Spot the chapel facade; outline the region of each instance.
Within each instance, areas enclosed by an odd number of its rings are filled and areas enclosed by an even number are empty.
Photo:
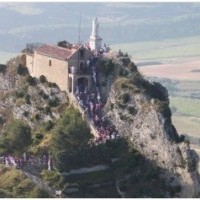
[[[70,93],[75,93],[76,85],[84,85],[88,88],[90,88],[92,79],[91,74],[91,64],[94,59],[96,54],[100,51],[101,45],[101,39],[98,34],[99,25],[96,17],[93,21],[92,32],[89,43],[89,47],[84,45],[74,45],[67,47],[46,44],[34,45],[33,44],[31,49],[29,44],[25,50],[25,64],[27,67],[31,76],[38,78],[42,75],[46,77],[49,82],[54,82],[58,85],[60,89],[66,91]]]

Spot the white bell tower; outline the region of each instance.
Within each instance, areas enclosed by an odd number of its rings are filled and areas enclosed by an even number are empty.
[[[99,51],[101,47],[101,43],[102,39],[98,34],[99,29],[99,25],[97,17],[93,20],[92,28],[92,32],[90,38],[89,45],[92,51],[93,50],[97,52],[99,52]]]

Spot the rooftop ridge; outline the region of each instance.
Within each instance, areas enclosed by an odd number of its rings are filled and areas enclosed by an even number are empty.
[[[41,46],[35,49],[35,50],[37,53],[45,55],[56,58],[63,60],[65,60],[72,56],[76,51],[78,51],[79,48],[73,48],[75,47],[69,48],[60,47],[58,46],[49,44],[45,44]]]

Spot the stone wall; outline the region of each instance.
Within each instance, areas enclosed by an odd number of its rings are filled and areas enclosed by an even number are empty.
[[[68,89],[68,62],[66,61],[61,60],[53,58],[43,55],[39,54],[36,52],[34,52],[34,65],[33,72],[31,75],[38,78],[42,75],[44,75],[47,79],[50,82],[54,82],[59,86],[61,90],[63,90],[67,91]],[[50,63],[51,61],[51,65]]]
[[[33,56],[34,55],[26,54],[26,58],[25,63],[27,64],[25,64],[29,71],[30,75],[34,74],[33,73]]]
[[[80,61],[79,65],[81,63],[83,63],[83,65],[86,65],[87,60],[92,57],[93,57],[93,56],[92,52],[86,49],[84,49],[84,56],[82,57],[80,56],[78,57],[78,51],[71,56],[68,61],[69,65],[69,67],[74,66],[78,66],[78,59],[79,59],[79,63]]]
[[[69,87],[68,88],[69,82],[69,78],[68,74],[69,72],[68,68],[72,66],[78,66],[78,64],[83,63],[84,67],[86,64],[87,60],[93,56],[93,55],[90,51],[85,49],[84,52],[84,56],[82,57],[78,57],[78,51],[73,54],[68,60],[68,61],[61,60],[44,55],[34,52],[34,56],[32,56],[28,54],[26,54],[26,65],[29,71],[30,75],[39,78],[42,74],[46,77],[49,82],[55,82],[60,88],[62,90],[68,91]]]

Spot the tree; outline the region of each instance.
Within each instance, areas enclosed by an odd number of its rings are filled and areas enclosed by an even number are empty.
[[[43,75],[42,74],[39,78],[40,82],[43,83],[47,82],[47,80],[45,76]]]
[[[31,132],[31,131],[30,127],[23,122],[19,120],[12,120],[6,127],[3,135],[0,140],[0,148],[2,153],[13,153],[20,154],[25,151],[26,151],[28,146],[32,143]]]
[[[65,156],[74,152],[86,145],[92,136],[90,132],[89,128],[86,123],[83,119],[81,115],[78,111],[71,107],[71,108],[68,109],[58,121],[54,128],[51,130],[52,138],[50,146],[50,151],[52,155],[56,162],[57,163],[61,166],[60,169],[64,163],[64,158]]]
[[[0,73],[5,73],[7,68],[7,66],[3,64],[0,64]]]
[[[24,76],[29,74],[28,69],[28,68],[24,66],[23,67],[20,63],[17,68],[17,72],[19,75]]]
[[[79,112],[73,108],[69,108],[63,115],[58,122],[55,127],[52,131],[52,145],[55,149],[59,150],[63,149],[65,150],[67,146],[68,148],[69,149],[76,149],[80,147],[82,145],[86,144],[91,137],[91,136],[89,128]]]
[[[130,62],[128,66],[131,72],[137,72],[137,66],[132,62]]]
[[[121,59],[123,66],[127,67],[131,61],[129,57],[125,57],[125,56]]]
[[[101,67],[102,71],[105,76],[109,76],[112,71],[113,71],[115,66],[113,62],[111,61],[113,60],[108,59],[110,60],[105,60],[107,61],[102,62],[102,66]]]

